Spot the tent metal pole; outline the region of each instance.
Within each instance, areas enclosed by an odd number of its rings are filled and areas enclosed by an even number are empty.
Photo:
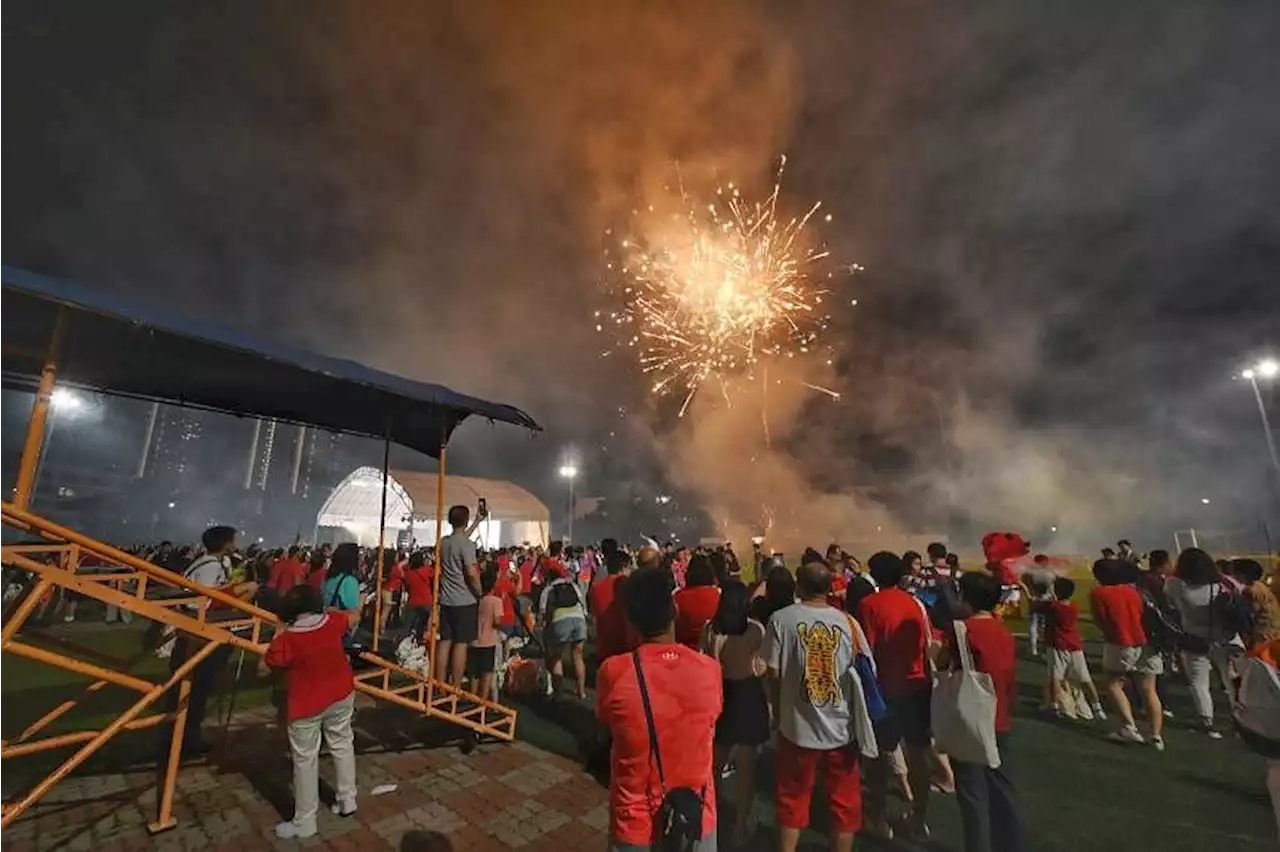
[[[381,634],[382,607],[383,571],[385,552],[385,543],[387,498],[389,487],[389,469],[390,427],[388,423],[387,435],[384,441],[384,451],[382,471],[382,484],[378,548],[376,564],[374,621],[373,632],[373,649],[376,654],[380,648],[379,642]]]
[[[51,407],[56,373],[56,359],[61,343],[64,320],[64,311],[60,309],[56,319],[40,380],[38,384],[14,487],[13,504],[20,509],[27,509],[30,505],[38,466],[44,444],[47,418]]]
[[[436,529],[435,540],[432,606],[429,624],[428,658],[431,668],[428,680],[427,695],[427,705],[431,707],[433,684],[437,679],[443,682],[448,679],[447,663],[444,672],[438,671],[436,653],[439,617],[439,607],[440,585],[442,570],[441,550],[442,544],[445,494],[446,444],[447,438],[442,429],[440,444],[437,482]]]

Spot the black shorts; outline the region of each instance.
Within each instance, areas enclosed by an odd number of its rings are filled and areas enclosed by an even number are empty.
[[[902,697],[885,697],[888,713],[884,719],[874,725],[878,744],[882,753],[893,750],[900,742],[910,746],[928,746],[931,740],[931,688],[926,687],[911,695]]]
[[[494,673],[496,663],[495,646],[483,647],[471,646],[468,650],[468,655],[466,671],[468,676],[477,677]]]
[[[440,606],[439,640],[469,644],[477,639],[478,631],[478,603],[459,606]]]

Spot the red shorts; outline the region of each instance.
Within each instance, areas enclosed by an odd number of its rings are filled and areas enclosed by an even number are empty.
[[[858,745],[854,744],[830,750],[816,750],[800,747],[779,736],[775,775],[778,826],[800,830],[808,826],[811,796],[819,766],[821,766],[830,809],[830,829],[839,834],[855,833],[862,828],[862,801],[858,754]]]

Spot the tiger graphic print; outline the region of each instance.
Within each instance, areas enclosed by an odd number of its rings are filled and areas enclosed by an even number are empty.
[[[843,698],[836,670],[836,655],[843,637],[843,632],[821,621],[811,625],[802,623],[797,626],[797,632],[804,650],[804,689],[807,700],[811,705],[819,707],[827,705],[839,706]]]

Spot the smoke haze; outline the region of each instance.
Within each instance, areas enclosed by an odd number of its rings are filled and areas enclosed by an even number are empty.
[[[290,3],[168,10],[129,5],[71,15],[35,5],[6,20],[10,62],[25,64],[21,92],[10,73],[5,160],[21,222],[10,217],[5,263],[81,279],[527,409],[549,429],[540,441],[468,424],[458,435],[455,470],[518,479],[556,506],[554,468],[564,445],[583,455],[587,485],[622,506],[612,522],[636,527],[625,506],[674,486],[735,541],[770,528],[786,549],[926,531],[970,543],[988,527],[1023,529],[1038,544],[1080,549],[1133,529],[1158,537],[1181,525],[1248,526],[1267,513],[1263,445],[1250,399],[1230,373],[1280,339],[1274,272],[1280,256],[1280,128],[1272,105],[1280,100],[1280,10],[1270,4],[1089,3],[1054,9],[1009,2],[976,7],[755,2],[316,4],[302,17]],[[603,232],[661,194],[676,162],[692,180],[729,179],[764,187],[782,153],[790,157],[783,203],[793,211],[821,198],[835,219],[822,230],[836,259],[863,264],[829,336],[835,358],[773,367],[766,401],[748,384],[729,407],[704,394],[684,418],[645,398],[646,381],[623,359],[603,357],[593,322]],[[839,402],[803,388],[807,380],[840,390]]]

